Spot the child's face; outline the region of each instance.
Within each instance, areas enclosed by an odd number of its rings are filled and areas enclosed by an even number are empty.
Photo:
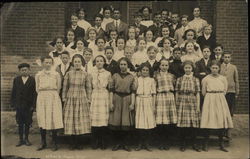
[[[116,31],[112,31],[111,33],[110,31],[110,36],[112,40],[115,40],[118,36]]]
[[[56,40],[56,48],[60,50],[63,48],[63,40],[59,38],[59,39]]]
[[[169,40],[167,39],[165,40],[164,40],[163,44],[163,48],[167,48],[165,49],[170,48],[171,44]]]
[[[97,47],[98,45],[99,50],[103,50],[104,49],[105,43],[103,39],[99,39],[97,42]]]
[[[218,74],[219,70],[219,66],[217,65],[212,65],[210,68],[212,74]]]
[[[162,11],[161,15],[163,20],[167,19],[168,17],[168,12],[166,11]]]
[[[186,46],[186,50],[188,53],[192,53],[194,51],[194,47],[193,43],[188,43]]]
[[[162,60],[160,64],[160,70],[163,72],[167,72],[169,68],[169,62],[165,60]]]
[[[145,40],[141,40],[140,39],[139,44],[138,46],[140,51],[142,51],[146,48],[146,44]]]
[[[19,69],[20,74],[21,76],[25,76],[25,77],[29,75],[29,71],[31,70],[27,67],[23,67]]]
[[[203,55],[205,59],[208,59],[210,57],[211,53],[210,49],[209,48],[205,48],[204,50],[203,48]]]
[[[81,68],[82,64],[82,63],[81,59],[77,57],[78,58],[74,58],[73,62],[74,68],[79,69]]]
[[[223,58],[223,61],[227,64],[231,62],[231,55],[229,54],[225,54]]]
[[[91,40],[95,40],[96,38],[96,32],[93,30],[92,29],[89,33],[89,39]]]
[[[216,47],[214,50],[214,53],[217,55],[222,55],[223,51],[224,50],[220,47]]]
[[[178,14],[172,14],[171,18],[173,23],[175,24],[178,23],[179,19]]]
[[[191,65],[190,64],[186,64],[184,67],[184,70],[185,74],[190,75],[192,71],[193,70]]]
[[[199,17],[200,15],[200,9],[198,8],[194,8],[193,13],[194,17]]]
[[[128,36],[130,37],[128,38],[132,40],[135,39],[135,29],[131,29],[133,28],[129,29]]]
[[[125,42],[124,39],[118,39],[117,42],[117,47],[119,50],[123,50],[125,46]]]
[[[181,19],[181,23],[183,26],[187,26],[188,22],[188,19],[187,18],[183,18]]]
[[[82,41],[77,41],[77,48],[78,50],[82,50],[84,47],[84,45]]]
[[[161,22],[161,15],[156,15],[154,18],[154,22],[158,24],[159,23]]]
[[[104,13],[104,17],[106,18],[110,18],[111,14],[111,11],[109,10],[105,10]]]
[[[67,39],[69,42],[73,42],[75,37],[74,33],[71,31],[70,30],[67,34]]]
[[[149,68],[147,67],[143,67],[141,71],[141,75],[144,77],[148,77],[149,75]]]
[[[96,66],[98,69],[102,69],[104,64],[104,59],[101,57],[97,57],[95,61],[96,62]]]
[[[124,55],[126,58],[131,59],[132,59],[133,53],[133,52],[129,50],[125,50]]]
[[[78,17],[76,16],[71,16],[71,21],[72,25],[75,25],[73,26],[77,25],[78,19]]]
[[[95,20],[95,25],[99,27],[100,25],[101,27],[102,19],[100,17],[96,17]]]
[[[180,60],[181,56],[182,56],[181,51],[178,50],[174,52],[173,55],[175,59]]]
[[[138,37],[140,34],[140,28],[136,27],[135,30],[136,37]]]
[[[52,59],[44,59],[43,64],[44,68],[47,70],[49,70],[51,67],[53,63]]]
[[[150,49],[147,53],[149,59],[152,60],[156,59],[156,53],[154,49]]]
[[[126,61],[122,60],[120,63],[120,66],[119,64],[121,72],[127,72],[128,66],[128,65]]]
[[[212,29],[209,25],[208,27],[205,27],[204,32],[206,35],[210,35],[212,33]]]
[[[169,37],[170,31],[169,33],[169,28],[162,28],[162,36],[165,37]]]
[[[150,12],[149,14],[149,9],[147,8],[145,8],[142,13],[144,16],[149,16]]]
[[[187,40],[193,40],[194,38],[194,33],[192,31],[188,31],[190,32],[187,32],[186,37]]]
[[[136,18],[135,16],[135,23],[141,24],[139,23],[142,21],[142,17],[141,16],[137,16]]]
[[[153,37],[153,35],[152,31],[148,31],[147,33],[146,31],[146,36],[145,36],[147,41],[152,41]]]
[[[79,17],[79,19],[84,19],[85,15],[84,11],[80,11],[78,15]]]
[[[86,51],[83,56],[87,63],[88,62],[90,61],[92,57],[92,53],[87,51]]]
[[[105,51],[105,55],[108,60],[111,60],[114,54],[112,50],[113,49],[108,49]]]
[[[61,55],[61,59],[63,63],[63,64],[67,64],[69,60],[69,55],[65,54],[63,54]]]

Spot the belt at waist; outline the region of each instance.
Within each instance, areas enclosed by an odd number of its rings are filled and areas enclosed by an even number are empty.
[[[208,91],[205,93],[224,93],[224,91]]]
[[[182,94],[194,95],[198,92],[185,92],[181,91],[177,93],[184,95]]]
[[[174,91],[163,91],[159,92],[159,91],[156,93],[174,93]]]
[[[39,89],[39,91],[57,91],[57,89]]]
[[[133,93],[129,93],[117,92],[113,92],[116,94],[120,96],[127,96],[132,94]]]
[[[137,97],[144,98],[152,97],[152,95],[148,95],[138,94]]]

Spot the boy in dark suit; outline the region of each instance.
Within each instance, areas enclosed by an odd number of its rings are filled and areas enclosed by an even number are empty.
[[[152,30],[154,36],[154,40],[158,37],[162,36],[161,35],[161,25],[162,27],[161,20],[161,13],[157,12],[159,13],[155,13],[154,16],[154,24],[150,26],[149,27],[150,30]]]
[[[178,78],[184,75],[184,72],[181,60],[182,52],[182,51],[179,47],[175,47],[177,48],[174,48],[173,52],[173,56],[174,58],[172,63],[171,61],[169,68],[169,72],[173,74],[173,76],[174,74],[176,78]]]
[[[140,24],[142,20],[142,14],[138,12],[136,12],[134,16],[134,24],[131,26],[134,26],[138,28],[139,28],[140,32],[139,31],[139,35],[142,35],[147,29],[148,28],[144,25]]]
[[[103,16],[100,14],[96,14],[95,17],[95,25],[93,26],[96,30],[97,33],[96,38],[102,37],[100,38],[105,38],[106,41],[107,39],[105,36],[105,32],[102,28],[101,25],[103,21]]]
[[[112,58],[114,54],[114,50],[113,47],[109,46],[108,45],[105,49],[106,63],[104,66],[104,68],[112,74],[112,75],[118,72],[119,72],[119,67],[118,63],[114,60]]]
[[[71,23],[69,27],[68,28],[73,30],[75,35],[76,40],[78,38],[82,38],[82,40],[85,36],[85,30],[77,25],[78,19],[77,15],[76,14],[72,14],[71,17]]]
[[[214,48],[216,44],[216,40],[215,36],[212,32],[212,25],[209,24],[204,27],[203,35],[197,38],[197,42],[200,46],[201,50],[202,49],[205,47],[203,46],[208,46],[212,49],[210,50],[214,49]]]
[[[223,62],[223,57],[222,59],[223,51],[224,49],[222,45],[217,43],[214,48],[213,52],[210,56],[211,60],[215,60],[219,62],[220,62],[221,65]]]
[[[17,145],[16,146],[18,147],[25,144],[25,145],[30,146],[31,144],[28,138],[29,134],[29,129],[32,123],[32,118],[33,112],[35,108],[36,96],[36,90],[35,81],[34,77],[30,76],[29,73],[30,69],[30,65],[26,63],[23,63],[18,65],[18,67],[20,75],[15,78],[14,78],[12,91],[11,100],[11,107],[13,107],[16,111],[16,120],[18,125],[19,141]],[[25,138],[23,140],[23,134],[25,134]]]

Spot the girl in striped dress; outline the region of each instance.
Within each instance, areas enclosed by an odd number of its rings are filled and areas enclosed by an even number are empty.
[[[143,148],[147,150],[148,151],[152,151],[150,150],[148,145],[149,137],[150,130],[151,130],[156,127],[155,118],[155,104],[156,86],[155,81],[154,79],[149,77],[149,71],[151,67],[148,63],[143,63],[140,67],[141,76],[138,78],[137,82],[136,101],[136,105],[135,109],[136,111],[135,122],[135,126],[139,133],[139,144],[137,148],[134,150],[138,151],[142,149]]]
[[[44,149],[47,147],[46,140],[46,130],[51,130],[52,132],[53,145],[52,150],[55,151],[58,149],[57,146],[57,130],[63,128],[62,109],[61,101],[59,95],[61,87],[61,79],[59,73],[55,71],[52,69],[53,61],[52,57],[51,56],[47,56],[41,59],[44,68],[43,70],[38,72],[35,77],[36,85],[36,90],[38,94],[37,99],[36,108],[38,125],[40,128],[41,138],[41,142],[42,142],[40,146],[37,150],[39,151]]]
[[[175,90],[176,92],[176,97],[177,119],[177,127],[179,127],[181,138],[181,145],[180,150],[184,152],[186,148],[187,136],[191,135],[192,147],[193,149],[199,152],[200,152],[200,150],[196,144],[196,138],[197,128],[199,128],[200,124],[200,84],[199,79],[193,76],[193,72],[194,65],[192,61],[185,61],[183,64],[185,74],[181,77],[177,79]]]
[[[207,75],[202,81],[202,93],[204,96],[204,100],[201,119],[201,125],[200,127],[204,129],[205,134],[205,140],[203,145],[203,149],[204,151],[208,151],[207,145],[209,137],[210,131],[213,130],[219,130],[219,142],[220,150],[224,151],[225,152],[229,152],[224,147],[223,139],[223,135],[226,129],[231,128],[233,128],[233,123],[228,106],[225,96],[225,94],[227,91],[228,84],[227,83],[227,79],[223,76],[218,74],[220,66],[218,61],[214,60],[211,65],[210,70],[211,68],[211,74]]]
[[[107,125],[108,127],[109,111],[109,107],[111,103],[112,99],[112,93],[109,93],[108,88],[109,88],[109,84],[111,81],[111,74],[110,72],[105,70],[103,67],[106,62],[105,58],[101,55],[99,55],[95,58],[94,62],[96,66],[97,69],[93,72],[91,74],[93,79],[92,82],[92,89],[93,87],[92,96],[90,110],[91,121],[93,140],[93,149],[97,149],[99,147],[102,149],[106,149],[104,138],[105,138],[106,130]]]
[[[64,78],[63,86],[62,99],[64,103],[63,115],[64,117],[64,133],[67,135],[72,135],[73,139],[72,140],[72,145],[71,149],[82,149],[82,148],[79,143],[79,139],[80,135],[86,134],[91,132],[90,126],[89,105],[91,97],[92,86],[91,85],[91,77],[88,73],[81,69],[86,64],[82,56],[77,54],[73,56],[72,60],[73,68],[75,68],[68,72],[67,72]]]
[[[156,121],[157,127],[159,134],[159,141],[164,144],[159,144],[159,149],[162,150],[168,150],[169,148],[169,144],[165,144],[169,141],[167,141],[170,131],[174,126],[177,122],[177,117],[175,101],[174,95],[174,91],[175,77],[170,73],[168,73],[169,64],[169,60],[162,58],[160,61],[160,70],[156,75],[155,80],[156,78],[156,88],[157,92],[156,97]]]

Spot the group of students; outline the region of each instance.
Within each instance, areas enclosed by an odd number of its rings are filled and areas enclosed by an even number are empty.
[[[95,24],[103,29],[103,36],[97,34],[97,28],[93,27],[85,28],[87,23],[83,18],[85,13],[81,8],[78,17],[73,14],[71,18],[72,26],[76,29],[67,31],[65,40],[58,36],[51,44],[56,48],[49,55],[41,58],[41,63],[43,70],[39,71],[34,78],[29,75],[29,64],[25,63],[19,65],[20,76],[14,79],[11,102],[17,112],[16,117],[19,128],[19,135],[20,139],[17,146],[32,144],[28,141],[29,128],[32,122],[32,114],[36,104],[37,119],[41,135],[41,144],[38,150],[42,150],[47,147],[46,138],[46,130],[51,130],[53,142],[52,150],[58,150],[57,131],[64,128],[64,134],[72,136],[71,149],[83,149],[79,139],[81,135],[92,133],[93,141],[93,149],[106,149],[107,143],[106,137],[108,128],[112,130],[115,143],[113,150],[123,149],[127,151],[131,150],[127,141],[131,131],[136,129],[138,133],[138,145],[135,150],[145,149],[151,151],[149,145],[150,131],[157,128],[157,138],[160,142],[159,149],[168,151],[169,145],[170,130],[177,127],[180,133],[180,150],[185,151],[187,144],[187,138],[191,135],[192,148],[197,151],[201,151],[196,139],[197,131],[202,130],[204,141],[202,147],[204,151],[208,151],[208,141],[211,129],[219,130],[219,145],[221,150],[227,152],[224,146],[223,139],[225,135],[230,137],[227,130],[233,127],[232,117],[235,104],[235,99],[239,93],[239,85],[237,67],[231,63],[231,53],[223,51],[223,46],[214,42],[211,25],[203,24],[205,20],[199,18],[200,8],[194,8],[194,15],[195,19],[188,23],[186,15],[182,16],[181,21],[182,25],[179,31],[183,31],[182,42],[178,41],[178,29],[173,32],[174,37],[170,37],[171,26],[176,26],[176,13],[169,18],[162,18],[167,10],[154,14],[154,21],[152,25],[146,26],[144,31],[137,30],[138,26],[129,28],[128,32],[116,23],[122,24],[119,9],[112,10],[105,6],[102,13],[112,13],[114,19],[105,17],[107,25],[103,25],[104,19],[99,15],[95,17]],[[149,7],[143,7],[135,16],[140,25],[150,23],[148,19],[142,17],[147,15],[145,9],[150,11]],[[84,34],[84,29],[87,29],[87,36],[76,40],[74,37]],[[110,35],[108,43],[106,37],[106,31]],[[189,24],[193,27],[184,31]],[[195,35],[200,35],[197,40]],[[127,37],[121,35],[125,33]]]

